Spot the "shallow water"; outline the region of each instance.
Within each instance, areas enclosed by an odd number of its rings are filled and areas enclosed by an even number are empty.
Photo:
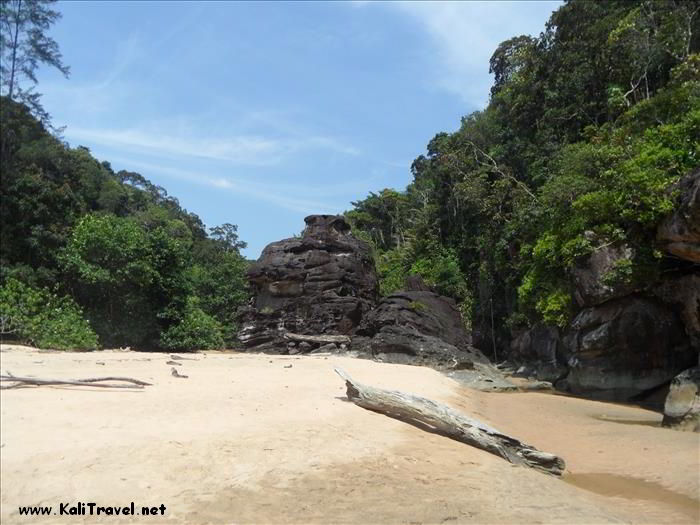
[[[700,522],[700,499],[693,498],[666,488],[660,484],[633,477],[604,473],[570,473],[561,477],[564,481],[579,488],[608,497],[620,497],[628,499],[658,502],[668,506]]]
[[[610,416],[603,414],[590,416],[594,418],[601,421],[617,423],[628,425],[639,425],[655,427],[662,427],[662,416],[660,415],[657,417],[646,419],[627,419],[620,417],[614,416]]]

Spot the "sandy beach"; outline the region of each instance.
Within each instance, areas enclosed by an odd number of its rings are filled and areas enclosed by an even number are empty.
[[[1,523],[343,523],[697,523],[700,518],[700,435],[659,428],[660,415],[640,408],[582,400],[549,393],[484,393],[467,389],[432,369],[332,356],[275,356],[217,352],[183,354],[177,371],[188,378],[173,377],[168,354],[125,351],[77,352],[46,352],[7,344],[0,355],[2,371],[24,376],[73,379],[102,376],[127,376],[154,383],[140,391],[45,385],[1,391]],[[567,472],[561,479],[509,463],[485,452],[348,403],[343,382],[333,371],[334,365],[344,368],[358,381],[378,387],[404,390],[446,403],[542,450],[560,455],[567,461]],[[158,516],[59,516],[60,503],[95,502],[101,506],[166,507]],[[50,516],[20,516],[19,506],[52,506]]]

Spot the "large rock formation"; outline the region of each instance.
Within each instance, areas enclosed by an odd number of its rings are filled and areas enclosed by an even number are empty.
[[[473,347],[454,301],[430,291],[418,276],[412,276],[406,283],[412,290],[397,293],[377,302],[378,282],[369,246],[351,235],[349,226],[343,216],[313,215],[305,219],[307,226],[300,238],[287,239],[267,245],[260,258],[247,272],[254,296],[250,305],[239,314],[239,339],[247,349],[280,353],[307,353],[319,350],[327,351],[340,350],[342,336],[347,336],[344,347],[359,355],[396,363],[421,364],[447,369],[473,368],[475,364],[488,364],[487,358]]]
[[[441,368],[453,369],[463,367],[472,367],[476,363],[488,363],[487,358],[472,346],[470,337],[464,326],[459,312],[453,300],[429,291],[400,291],[381,300],[376,308],[365,317],[357,330],[352,342],[353,349],[383,361],[396,363],[425,364]]]
[[[633,258],[634,254],[631,248],[623,244],[609,244],[598,238],[591,232],[585,232],[585,237],[595,245],[601,245],[594,252],[579,261],[572,269],[572,275],[574,287],[574,296],[579,306],[583,307],[597,305],[609,300],[627,295],[634,291],[634,287],[630,284],[615,282],[610,278],[619,265],[629,261]]]
[[[698,363],[700,348],[700,272],[697,265],[700,260],[700,168],[681,179],[674,189],[679,192],[675,209],[657,228],[657,240],[660,247],[679,259],[669,263],[658,281],[629,283],[614,277],[618,269],[622,269],[636,256],[631,247],[618,243],[607,243],[592,232],[585,232],[586,239],[599,248],[577,262],[571,269],[573,296],[581,310],[561,335],[555,328],[538,325],[512,339],[509,361],[525,375],[555,382],[557,387],[582,395],[603,399],[656,401],[661,400],[671,379],[680,371]]]
[[[299,345],[284,338],[286,332],[315,335],[326,334],[350,334],[376,302],[378,283],[369,245],[351,235],[349,226],[343,216],[325,215],[313,215],[305,218],[306,228],[300,238],[292,238],[272,243],[264,249],[259,260],[250,268],[247,275],[254,294],[253,304],[241,313],[239,339],[248,348],[284,353],[290,350],[295,353]]]
[[[698,355],[690,346],[680,321],[672,311],[660,303],[643,297],[630,296],[582,310],[572,322],[563,340],[569,371],[566,381],[569,390],[575,393],[601,399],[629,400],[666,383],[682,370],[695,364]]]
[[[530,329],[522,333],[511,341],[509,359],[517,365],[526,365],[519,375],[532,376],[541,381],[547,381],[555,384],[557,380],[565,377],[568,372],[566,360],[562,351],[562,343],[559,328],[542,323],[538,323]]]
[[[675,211],[662,222],[657,231],[657,239],[668,252],[680,258],[700,264],[700,168],[685,176],[678,185],[679,194],[678,203]]]
[[[700,367],[695,367],[684,371],[672,380],[669,392],[665,401],[663,425],[685,430],[700,432]]]
[[[654,295],[675,309],[683,323],[686,333],[690,339],[691,347],[700,355],[700,270],[696,273],[673,275],[663,278],[653,290]]]

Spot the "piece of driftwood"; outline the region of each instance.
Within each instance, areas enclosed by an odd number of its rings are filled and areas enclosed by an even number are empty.
[[[193,360],[197,361],[199,359],[187,357],[178,356],[180,355],[171,354],[170,357],[171,359],[176,360]]]
[[[105,388],[114,388],[141,389],[145,386],[150,386],[151,383],[128,377],[108,377],[90,378],[74,380],[53,379],[15,376],[8,373],[8,375],[0,375],[0,382],[12,382],[17,384],[2,388],[4,389],[13,388],[29,385],[39,386],[52,385],[62,385],[85,386]],[[107,381],[115,381],[129,384],[101,384]]]
[[[343,335],[319,335],[315,336],[311,335],[305,335],[286,332],[284,335],[285,338],[293,341],[316,343],[350,343],[351,340],[349,336]]]
[[[415,395],[398,391],[383,390],[355,382],[343,369],[335,368],[335,372],[345,381],[348,399],[360,407],[385,414],[410,423],[416,423],[426,426],[438,433],[492,453],[512,463],[531,467],[550,474],[561,475],[565,468],[565,460],[555,455],[540,451],[483,423],[458,412],[443,404]]]

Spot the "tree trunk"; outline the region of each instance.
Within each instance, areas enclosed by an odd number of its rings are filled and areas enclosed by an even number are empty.
[[[351,340],[349,336],[343,335],[317,335],[319,336],[296,334],[289,332],[284,334],[284,338],[294,341],[301,341],[315,343],[350,343]]]
[[[385,414],[391,417],[410,423],[419,423],[433,429],[438,433],[481,449],[505,459],[511,463],[528,466],[550,474],[561,475],[566,467],[563,459],[555,455],[540,451],[533,447],[523,443],[515,438],[504,434],[479,421],[468,417],[443,404],[425,398],[402,392],[379,389],[355,382],[349,375],[339,368],[334,368],[335,372],[345,380],[348,399],[360,407]]]
[[[16,56],[18,45],[18,36],[20,24],[21,6],[22,0],[19,0],[17,6],[17,10],[15,14],[15,32],[13,40],[13,47],[12,54],[11,69],[9,83],[9,87],[8,98],[12,101],[16,72]]]
[[[15,388],[27,385],[39,386],[44,385],[62,385],[85,386],[107,388],[124,388],[141,389],[145,386],[151,386],[151,383],[128,377],[117,377],[111,376],[107,377],[72,380],[55,379],[15,376],[7,372],[7,375],[0,375],[0,382],[10,382],[15,384],[8,387],[0,387],[3,389]],[[129,384],[116,384],[113,382],[124,383]],[[110,382],[106,384],[102,384],[102,382]]]

